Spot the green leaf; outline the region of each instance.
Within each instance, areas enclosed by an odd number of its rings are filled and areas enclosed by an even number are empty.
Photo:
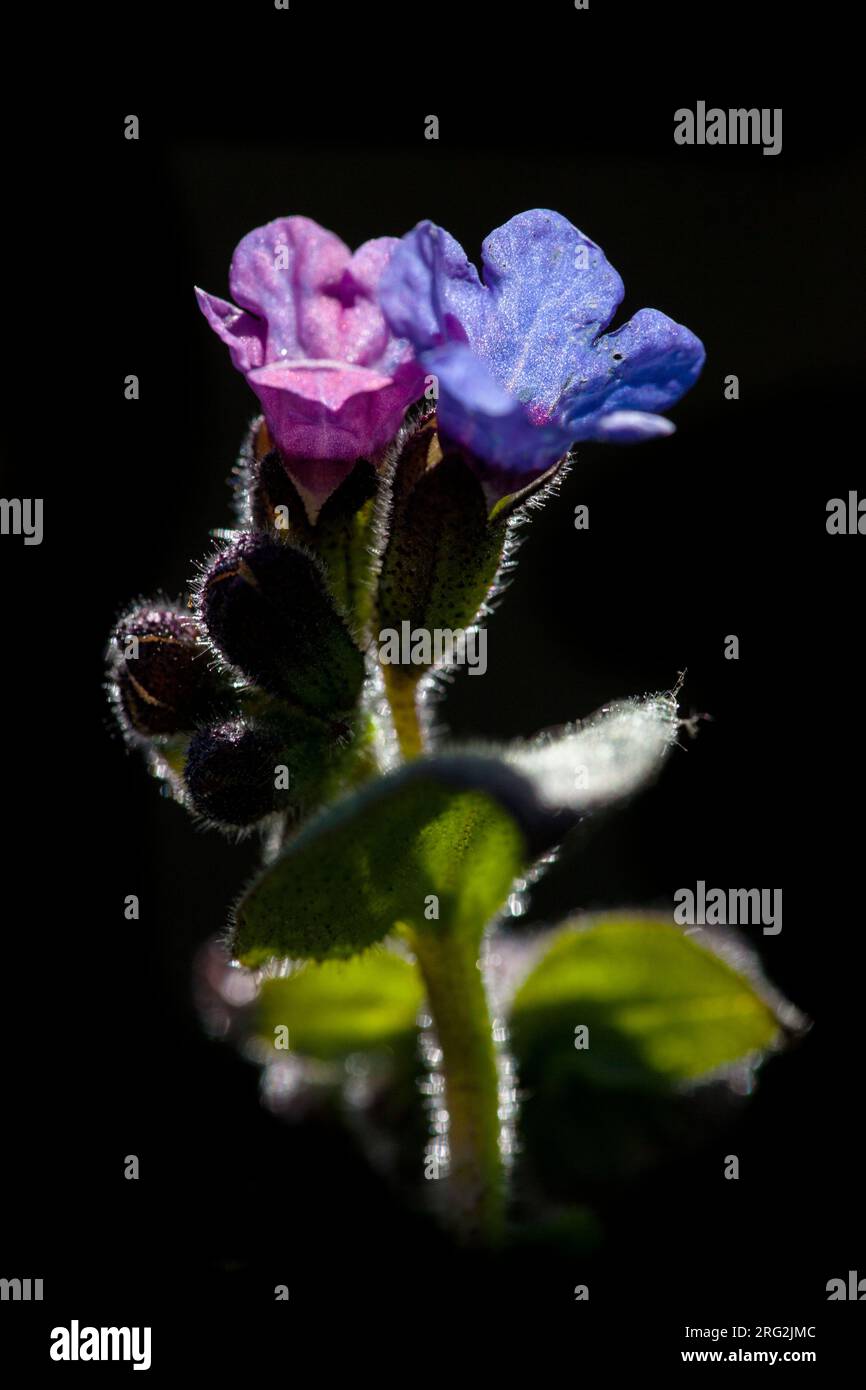
[[[480,935],[486,923],[504,903],[513,881],[526,866],[528,849],[518,815],[491,791],[479,789],[479,769],[501,776],[501,766],[484,759],[454,761],[429,759],[369,785],[308,825],[245,893],[236,910],[232,951],[243,964],[255,968],[273,956],[320,960],[353,955],[382,940],[400,923],[417,930]],[[505,777],[520,788],[522,780],[505,768]]]
[[[569,808],[582,813],[601,811],[643,788],[657,776],[675,744],[679,728],[677,689],[611,702],[582,721],[542,733],[530,742],[514,742],[502,751],[508,763],[530,780],[541,803],[552,808]]]
[[[393,1048],[409,1041],[413,1046],[416,1035],[416,1018],[423,999],[423,988],[416,968],[390,951],[375,951],[352,960],[303,965],[290,977],[265,979],[255,1002],[250,1007],[250,1029],[272,1044],[279,1026],[288,1028],[290,1052],[329,1061],[360,1050]]]
[[[665,920],[612,917],[581,931],[568,924],[518,991],[513,1003],[512,1038],[523,1083],[531,1087],[541,1076],[548,1089],[575,1077],[595,1086],[652,1090],[688,1082],[772,1047],[781,1032],[775,1013],[748,978]],[[575,1027],[588,1027],[588,1048],[575,1048]]]

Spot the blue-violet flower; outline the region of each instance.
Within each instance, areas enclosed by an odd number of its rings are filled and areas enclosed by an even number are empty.
[[[379,283],[379,301],[393,332],[412,343],[425,372],[437,378],[439,428],[447,443],[464,450],[477,469],[491,500],[516,490],[546,471],[577,441],[634,442],[673,432],[674,426],[659,414],[682,396],[698,377],[706,355],[699,339],[659,311],[643,308],[621,328],[605,333],[625,292],[622,281],[599,247],[562,216],[549,210],[535,209],[518,215],[489,235],[482,247],[483,281],[455,239],[428,220],[420,223],[402,239]]]

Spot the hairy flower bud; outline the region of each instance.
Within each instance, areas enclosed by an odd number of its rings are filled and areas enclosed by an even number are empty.
[[[250,470],[249,489],[250,516],[256,530],[274,532],[286,539],[291,534],[293,540],[309,541],[313,528],[308,519],[301,499],[276,450],[271,449],[260,457],[254,454]]]
[[[200,639],[200,629],[190,614],[169,607],[147,606],[134,609],[123,618],[114,632],[109,649],[109,668],[116,710],[122,722],[137,733],[148,737],[191,731],[204,720],[213,718],[225,709],[229,693],[224,682],[212,668],[208,652]]]
[[[207,819],[229,826],[242,827],[252,824],[280,808],[288,799],[288,778],[280,775],[283,754],[280,740],[274,731],[247,725],[241,720],[233,720],[199,731],[190,741],[184,776],[193,809]]]
[[[424,633],[462,631],[472,626],[482,614],[503,561],[508,531],[507,517],[489,518],[482,488],[475,474],[460,455],[442,451],[435,420],[427,419],[407,439],[395,465],[392,478],[390,509],[386,524],[387,535],[378,578],[376,605],[381,644],[384,632],[399,632],[403,624]],[[398,663],[403,678],[415,682],[433,662],[413,660]]]
[[[322,562],[329,592],[358,632],[365,632],[369,624],[372,596],[374,506],[377,489],[377,472],[371,461],[359,459],[349,474],[326,499],[313,523],[309,519],[304,504],[277,451],[258,452],[263,425],[253,438],[248,489],[249,515],[256,530],[269,532],[315,553]]]
[[[350,710],[356,704],[364,679],[364,659],[330,598],[321,566],[311,555],[271,536],[245,534],[218,556],[204,576],[199,595],[202,618],[212,640],[227,661],[266,691],[288,700],[313,714],[329,715]]]

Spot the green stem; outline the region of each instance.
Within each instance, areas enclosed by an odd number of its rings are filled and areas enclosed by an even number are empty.
[[[382,665],[386,693],[391,710],[400,750],[404,760],[410,760],[423,753],[423,740],[416,700],[418,677],[416,673],[409,674],[401,668],[393,665]]]
[[[466,1243],[495,1243],[502,1232],[505,1192],[500,1136],[498,1067],[484,982],[477,964],[480,941],[455,937],[442,923],[441,929],[421,930],[403,929],[421,971],[442,1057],[446,1104],[449,1117],[449,1212],[458,1235]],[[417,677],[393,665],[381,668],[401,753],[406,761],[421,755],[424,745],[416,701]]]
[[[449,1121],[449,1209],[460,1238],[467,1243],[495,1243],[502,1231],[505,1190],[500,1133],[497,1061],[484,982],[477,964],[479,944],[458,940],[446,931],[408,931],[409,939],[425,983],[429,1006],[443,1058],[442,1064]]]

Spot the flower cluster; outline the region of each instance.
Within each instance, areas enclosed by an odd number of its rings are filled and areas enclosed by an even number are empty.
[[[197,995],[204,1019],[265,1066],[263,1096],[293,1096],[278,1038],[292,1036],[293,1072],[309,1085],[340,1085],[341,1060],[375,1052],[392,1097],[416,1083],[418,1013],[433,1025],[442,1084],[427,1087],[436,1107],[424,1176],[442,1177],[449,1221],[462,1240],[498,1242],[508,1218],[506,1170],[520,1112],[529,1190],[548,1191],[549,1153],[563,1151],[565,1191],[573,1191],[576,1146],[561,1142],[563,1119],[576,1110],[583,1136],[600,1088],[672,1105],[683,1083],[746,1065],[779,1043],[779,1019],[750,981],[668,922],[617,915],[590,928],[568,921],[496,981],[491,962],[510,958],[507,939],[488,955],[484,943],[579,819],[621,801],[655,777],[678,737],[677,690],[610,704],[595,716],[517,744],[462,747],[425,721],[426,678],[472,647],[512,548],[513,530],[539,498],[553,495],[561,464],[576,442],[636,442],[672,432],[664,412],[695,382],[705,355],[695,335],[654,309],[610,330],[624,287],[599,247],[558,214],[537,209],[516,217],[487,237],[481,276],[447,232],[425,221],[401,240],[380,237],[355,251],[304,217],[281,218],[243,238],[231,262],[231,303],[199,290],[198,305],[261,403],[238,462],[238,523],[203,561],[186,602],[151,601],[122,615],[108,649],[113,707],[129,743],[142,749],[167,790],[205,823],[238,835],[258,826],[265,842],[264,866],[236,903],[226,946],[210,945],[198,970]],[[572,1046],[562,1018],[592,1020],[593,1053]],[[514,1056],[497,1052],[506,1026]]]
[[[237,830],[277,816],[291,830],[330,794],[388,761],[375,752],[378,707],[366,697],[376,618],[390,630],[462,633],[482,615],[506,547],[503,501],[547,477],[577,440],[641,440],[673,429],[661,413],[693,383],[703,362],[703,347],[691,333],[655,310],[642,310],[622,328],[606,331],[623,293],[622,282],[595,244],[556,213],[537,209],[514,218],[483,243],[483,279],[447,232],[425,221],[403,238],[380,237],[355,250],[304,216],[280,218],[242,238],[228,275],[233,303],[198,289],[199,308],[258,398],[263,414],[254,425],[241,465],[241,528],[202,567],[187,608],[158,601],[124,614],[110,647],[110,681],[115,708],[129,740],[144,747],[174,794],[207,822]],[[403,755],[422,751],[410,710],[421,669],[381,670]]]
[[[705,358],[701,343],[691,332],[656,310],[643,309],[615,332],[605,332],[623,296],[623,283],[598,246],[558,213],[537,209],[517,216],[487,237],[482,250],[483,280],[453,237],[427,220],[400,240],[382,236],[352,252],[336,237],[302,216],[278,219],[244,237],[235,251],[229,274],[234,305],[198,290],[198,305],[260,400],[271,438],[295,483],[319,505],[361,457],[380,459],[410,404],[421,396],[426,378],[434,378],[442,436],[465,452],[498,498],[525,485],[555,464],[579,440],[634,442],[671,432],[673,426],[661,415],[695,382]]]

